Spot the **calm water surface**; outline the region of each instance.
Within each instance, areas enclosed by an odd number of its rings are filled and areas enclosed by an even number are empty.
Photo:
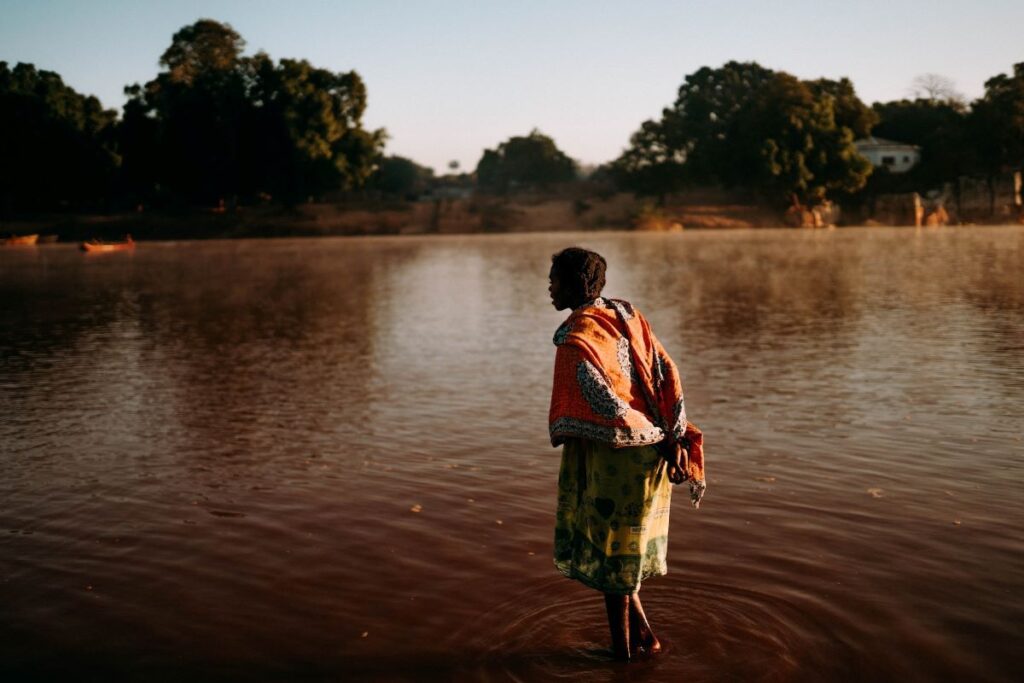
[[[610,234],[144,243],[133,253],[86,256],[63,246],[0,250],[0,678],[194,680],[221,678],[402,681],[813,681],[1020,680],[1024,597],[1024,228],[937,230],[741,231],[663,235]],[[707,433],[710,492],[698,512],[679,494],[674,503],[667,575],[644,585],[645,606],[668,652],[653,660],[625,666],[606,661],[606,626],[600,596],[556,574],[550,558],[558,452],[547,443],[546,420],[554,352],[550,336],[564,317],[547,303],[549,254],[573,242],[597,249],[610,260],[607,294],[631,299],[647,316],[684,373],[690,415]]]

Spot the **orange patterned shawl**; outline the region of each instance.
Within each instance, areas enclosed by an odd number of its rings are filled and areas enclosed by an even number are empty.
[[[558,446],[567,438],[584,438],[608,443],[615,448],[658,444],[663,441],[682,444],[689,451],[685,467],[693,505],[697,508],[706,486],[705,482],[702,432],[686,419],[682,386],[677,368],[653,333],[644,316],[626,301],[599,298],[575,309],[555,333],[553,341],[557,347],[553,389],[549,415],[549,428],[552,444]]]

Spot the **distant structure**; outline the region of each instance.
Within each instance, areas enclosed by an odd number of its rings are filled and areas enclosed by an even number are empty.
[[[855,146],[860,154],[869,160],[875,168],[883,167],[894,173],[902,173],[908,171],[920,161],[920,147],[890,140],[873,137],[866,138],[854,142]]]
[[[469,186],[451,185],[439,185],[432,188],[421,196],[421,201],[447,200],[468,199],[472,197],[474,193],[474,188]]]

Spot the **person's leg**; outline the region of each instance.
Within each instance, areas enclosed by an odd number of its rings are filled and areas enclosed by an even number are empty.
[[[634,651],[638,648],[642,648],[649,654],[657,653],[661,651],[660,643],[654,634],[644,612],[638,591],[629,598],[629,611],[630,643]]]
[[[613,656],[617,659],[629,661],[630,657],[630,596],[624,595],[604,594],[605,602],[611,635]]]

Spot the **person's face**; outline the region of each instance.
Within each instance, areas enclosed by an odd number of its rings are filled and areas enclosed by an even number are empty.
[[[552,304],[556,310],[562,310],[569,308],[569,304],[566,300],[566,293],[562,288],[558,277],[552,269],[549,273],[549,293],[551,298]]]

